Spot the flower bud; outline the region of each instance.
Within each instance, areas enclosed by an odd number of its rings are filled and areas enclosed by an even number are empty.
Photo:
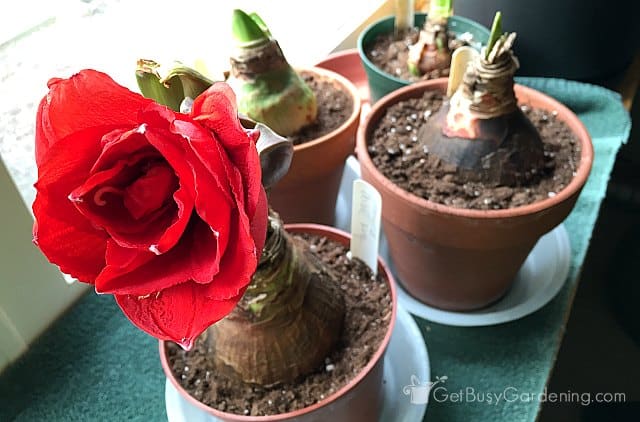
[[[165,105],[175,111],[180,111],[180,105],[186,97],[193,99],[210,87],[213,83],[213,81],[201,73],[179,62],[175,62],[171,68],[165,68],[155,61],[146,59],[139,59],[137,64],[136,75],[137,82],[143,96],[150,98],[161,104]]]

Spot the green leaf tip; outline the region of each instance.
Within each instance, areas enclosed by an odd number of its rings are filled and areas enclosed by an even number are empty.
[[[244,45],[255,44],[269,40],[270,38],[267,28],[266,33],[262,28],[263,25],[266,30],[266,26],[262,20],[258,17],[259,23],[250,15],[239,9],[235,9],[233,12],[232,21],[232,32],[235,39],[239,44]]]
[[[430,4],[429,11],[429,17],[434,19],[447,18],[451,16],[452,6],[452,0],[432,0]]]
[[[484,58],[488,59],[490,53],[494,46],[497,41],[502,35],[501,12],[497,11],[494,18],[492,25],[490,36],[485,50]]]
[[[420,73],[420,71],[416,63],[412,62],[408,62],[408,69],[411,74],[412,75],[417,76],[421,76]]]
[[[272,37],[271,33],[269,29],[264,21],[256,12],[253,12],[249,15],[260,28],[263,32],[264,34],[270,38]]]

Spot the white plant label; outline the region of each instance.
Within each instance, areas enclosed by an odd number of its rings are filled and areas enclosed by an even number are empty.
[[[447,96],[451,97],[455,92],[462,81],[463,77],[468,65],[479,53],[474,48],[467,46],[463,46],[458,48],[453,52],[452,56],[447,91]]]
[[[394,30],[397,37],[403,31],[412,28],[414,24],[414,0],[395,0],[395,23]]]
[[[351,242],[350,247],[351,256],[359,258],[367,264],[372,270],[374,274],[377,274],[377,265],[381,217],[381,210],[382,202],[380,193],[374,187],[363,180],[359,179],[354,181],[353,185],[352,208],[351,231]]]

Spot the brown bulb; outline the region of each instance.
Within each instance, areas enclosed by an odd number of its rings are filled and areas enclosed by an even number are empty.
[[[461,181],[479,181],[492,185],[516,186],[533,180],[544,165],[544,157],[542,141],[535,127],[518,107],[506,114],[488,118],[476,118],[468,111],[460,113],[450,113],[450,103],[446,102],[437,113],[430,118],[420,129],[418,133],[419,142],[427,151],[445,162],[456,166],[458,175]]]
[[[344,299],[335,275],[301,242],[291,237],[285,232],[279,219],[272,214],[267,241],[258,269],[254,275],[253,280],[242,300],[228,316],[209,328],[207,337],[213,351],[213,358],[219,371],[244,382],[268,386],[292,381],[317,369],[334,348],[342,333],[345,311]]]
[[[518,67],[518,62],[511,50],[516,34],[502,34],[486,57],[484,51],[468,65],[461,84],[450,100],[445,102],[439,111],[422,126],[418,133],[419,142],[427,152],[456,167],[460,182],[479,181],[491,185],[516,186],[528,183],[537,178],[544,168],[544,152],[542,140],[537,130],[518,106],[514,90],[514,75]]]
[[[418,68],[422,76],[435,70],[449,69],[451,62],[451,53],[448,49],[444,50],[440,50],[436,48],[430,48],[431,46],[425,46],[425,51],[422,55],[418,64]]]

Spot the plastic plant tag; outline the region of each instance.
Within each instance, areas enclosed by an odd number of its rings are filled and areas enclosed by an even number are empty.
[[[351,229],[351,239],[350,248],[351,256],[358,258],[365,262],[371,269],[374,274],[377,274],[377,263],[380,231],[381,209],[382,202],[380,194],[373,186],[362,180],[358,179],[353,182],[352,210]]]
[[[462,81],[462,79],[468,64],[479,54],[474,48],[467,46],[463,46],[458,48],[453,52],[450,69],[450,73],[447,90],[447,96],[451,97]]]
[[[414,23],[414,0],[395,0],[395,17],[394,32],[396,37],[399,37],[403,31],[407,30],[413,27]]]

